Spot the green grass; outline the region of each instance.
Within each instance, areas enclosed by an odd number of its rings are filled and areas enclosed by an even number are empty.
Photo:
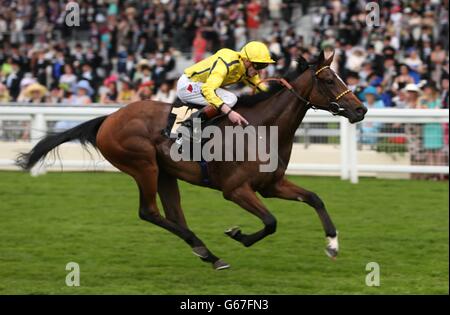
[[[448,215],[448,182],[367,179],[363,177],[357,186],[334,178],[312,177],[290,177],[294,182],[317,193],[324,201],[340,233],[340,253],[337,261],[331,261],[324,254],[325,241],[320,222],[314,211],[305,204],[273,199],[263,200],[278,219],[278,232],[248,249],[223,235],[223,230],[234,225],[240,225],[245,232],[252,232],[261,227],[259,220],[230,202],[224,200],[219,192],[181,183],[183,205],[190,227],[208,246],[215,254],[231,264],[231,269],[217,272],[194,256],[184,242],[168,232],[139,219],[137,213],[137,190],[131,177],[117,173],[51,173],[34,179],[25,173],[11,172],[0,172],[0,294],[403,294],[448,294]],[[65,286],[66,264],[71,261],[79,263],[81,271],[81,287],[69,287]],[[377,262],[381,270],[381,287],[369,287],[365,285],[366,263]]]

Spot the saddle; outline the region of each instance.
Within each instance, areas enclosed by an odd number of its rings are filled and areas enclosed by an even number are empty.
[[[205,138],[201,138],[201,134],[204,128],[208,126],[213,125],[223,117],[227,115],[218,112],[216,109],[212,109],[210,106],[206,106],[189,103],[184,103],[179,99],[177,98],[172,105],[172,108],[177,108],[185,106],[187,107],[187,110],[194,109],[198,110],[189,117],[179,124],[186,128],[189,132],[188,136],[180,137],[180,133],[178,132],[175,134],[171,133],[172,128],[176,121],[177,115],[171,112],[168,117],[166,128],[162,130],[162,134],[166,137],[174,139],[175,138],[177,142],[180,146],[179,150],[181,150],[181,146],[182,142],[187,138],[191,144],[194,142],[201,142],[201,146],[210,139]],[[200,130],[194,130],[194,119],[196,118],[200,119]],[[196,140],[193,136],[200,133],[200,138]]]

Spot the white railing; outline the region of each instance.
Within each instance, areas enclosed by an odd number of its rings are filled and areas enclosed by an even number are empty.
[[[342,179],[358,183],[358,172],[399,173],[449,173],[448,165],[444,166],[426,165],[364,164],[358,163],[358,140],[356,124],[350,124],[346,118],[333,116],[327,112],[310,110],[307,114],[303,122],[307,123],[318,122],[332,122],[339,123],[340,129],[340,162],[335,164],[309,164],[289,163],[288,172],[292,171],[339,172]],[[0,123],[4,120],[20,120],[31,121],[31,138],[33,143],[45,135],[47,127],[46,122],[58,120],[83,121],[111,113],[119,109],[121,105],[101,106],[68,106],[60,105],[32,106],[4,105],[0,104]],[[370,109],[366,116],[364,122],[398,123],[449,123],[449,111],[442,109]],[[14,165],[14,160],[0,160],[0,166],[10,166]],[[76,167],[80,165],[80,161],[63,161],[69,167]]]

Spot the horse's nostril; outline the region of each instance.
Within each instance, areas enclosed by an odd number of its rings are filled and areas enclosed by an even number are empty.
[[[368,110],[364,107],[358,107],[356,110],[357,114],[361,116],[365,115],[365,114],[367,111]]]

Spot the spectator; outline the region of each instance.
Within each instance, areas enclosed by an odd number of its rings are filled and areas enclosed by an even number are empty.
[[[408,83],[404,89],[406,93],[406,103],[408,108],[412,108],[415,109],[420,108],[419,105],[419,98],[422,93],[421,89],[415,84],[413,83]]]
[[[443,128],[442,124],[438,123],[425,123],[423,126],[423,147],[425,151],[426,155],[426,161],[428,165],[443,165],[443,157],[442,153],[443,145]],[[441,108],[441,102],[438,95],[436,86],[432,83],[427,83],[423,88],[423,94],[419,101],[420,107],[430,109],[434,109]]]
[[[426,157],[423,146],[422,127],[420,124],[414,124],[405,124],[405,132],[407,137],[408,145],[408,150],[410,157],[410,161],[411,165],[422,165],[426,162]],[[414,83],[411,83],[406,85],[404,89],[407,95],[406,98],[406,103],[407,107],[411,108],[416,109],[420,108],[419,103],[419,98],[422,93],[421,89]],[[412,174],[411,177],[413,179],[424,179],[423,175],[419,174]]]
[[[164,102],[172,104],[175,101],[176,97],[176,92],[174,88],[173,87],[173,83],[168,83],[170,82],[166,81],[164,82],[163,82],[155,96],[151,99],[158,101]]]
[[[393,97],[392,102],[393,106],[397,108],[407,108],[408,106],[408,98],[407,93],[404,88],[401,91],[400,89],[395,97]]]
[[[442,76],[441,85],[442,90],[441,94],[442,108],[444,108],[448,109],[449,107],[449,75],[446,73]]]
[[[392,88],[395,90],[400,90],[404,88],[407,84],[411,84],[414,83],[414,79],[410,75],[409,66],[406,64],[401,64],[399,67],[399,75],[395,77]]]
[[[416,49],[415,48],[411,48],[409,50],[408,49],[409,57],[404,60],[404,63],[413,71],[420,74],[421,72],[422,74],[424,70],[423,67],[423,63],[418,54]]]
[[[247,42],[247,37],[246,32],[245,23],[242,19],[238,19],[236,25],[237,23],[237,25],[234,30],[235,49],[238,50],[242,49],[242,48]]]
[[[59,79],[59,83],[67,85],[70,89],[74,89],[77,82],[77,78],[75,74],[74,75],[73,66],[70,64],[65,64],[63,69],[63,73],[60,77]]]
[[[202,30],[198,29],[196,33],[196,37],[194,38],[193,45],[193,59],[195,63],[199,62],[199,61],[203,60],[206,51],[207,45],[207,43],[202,34]]]
[[[63,101],[64,93],[64,89],[61,87],[64,85],[60,85],[54,84],[53,88],[50,91],[50,95],[48,96],[46,101],[49,103],[60,103]]]
[[[445,73],[442,79],[441,83],[442,91],[441,96],[442,108],[444,108],[448,110],[449,106],[449,81],[448,74]],[[448,165],[449,161],[449,125],[448,123],[444,123],[443,125],[442,123],[443,128],[444,142],[444,147],[443,151],[444,157],[444,161],[445,165]]]
[[[24,96],[26,101],[30,103],[41,103],[45,102],[45,97],[48,91],[46,87],[38,83],[33,83],[29,85],[23,90],[23,94]]]
[[[103,86],[100,90],[100,103],[105,104],[112,103],[116,103],[117,101],[118,96],[117,81],[118,79],[116,75],[112,75],[105,79],[104,82]]]
[[[166,66],[164,59],[162,55],[160,55],[156,57],[156,63],[154,67],[153,68],[151,75],[151,79],[154,83],[155,85],[155,89],[158,89],[163,82],[165,81],[167,73]]]
[[[32,74],[27,72],[20,82],[20,92],[17,98],[17,101],[20,102],[26,102],[29,100],[27,96],[26,96],[24,92],[28,86],[34,83],[36,83],[36,79],[30,75]]]
[[[151,70],[149,62],[147,59],[143,59],[138,63],[137,67],[137,71],[135,72],[133,80],[134,84],[140,84],[152,81],[151,72]]]
[[[19,63],[18,63],[14,61],[10,57],[9,61],[7,61],[10,66],[10,69],[6,69],[8,68],[4,63],[2,71],[6,77],[4,81],[5,84],[9,91],[10,97],[11,95],[12,100],[16,100],[19,96],[21,88],[20,84],[22,80],[23,76],[23,72],[21,71]]]
[[[140,84],[135,97],[135,101],[151,100],[153,93],[153,89],[154,85],[153,81],[147,81],[145,82]]]
[[[251,0],[249,4],[247,6],[247,26],[249,33],[249,40],[255,40],[259,38],[258,33],[260,25],[260,17],[259,15],[261,11],[261,7],[258,1],[259,0]]]
[[[443,68],[446,58],[446,53],[443,49],[442,45],[439,41],[435,46],[430,55],[430,63],[432,66],[432,72],[431,77],[434,82],[439,82],[440,77],[442,76]]]
[[[346,69],[353,71],[358,72],[360,71],[364,62],[366,58],[364,51],[361,47],[354,47],[353,49],[352,47],[348,53],[346,65],[345,64]]]
[[[361,129],[362,135],[361,142],[365,144],[370,144],[372,145],[376,143],[378,138],[378,134],[382,126],[382,123],[364,122]],[[379,96],[375,87],[371,86],[365,88],[363,93],[365,100],[364,104],[370,111],[370,108],[384,108],[384,105],[382,101],[378,99]]]
[[[92,103],[92,101],[91,97],[94,93],[93,89],[87,80],[82,80],[77,83],[77,84],[75,88],[75,94],[72,99],[73,104],[80,105],[87,105]]]
[[[117,102],[122,103],[128,103],[135,99],[135,91],[133,90],[131,81],[127,78],[121,78],[120,80],[121,86],[120,91],[117,98]]]
[[[0,83],[0,104],[9,102],[11,99],[9,92],[7,88],[4,84]]]

